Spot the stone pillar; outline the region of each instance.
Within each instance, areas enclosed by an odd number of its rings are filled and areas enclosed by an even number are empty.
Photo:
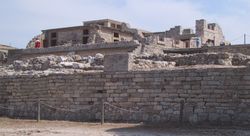
[[[118,72],[129,71],[131,67],[130,64],[131,66],[130,60],[131,62],[131,55],[127,53],[123,53],[125,54],[115,54],[105,55],[104,58],[104,71],[111,72]]]

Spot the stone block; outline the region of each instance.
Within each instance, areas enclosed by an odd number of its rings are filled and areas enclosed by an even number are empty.
[[[130,69],[130,59],[131,59],[129,54],[127,53],[125,54],[117,54],[105,55],[104,60],[104,71],[109,72],[118,72],[129,71]]]

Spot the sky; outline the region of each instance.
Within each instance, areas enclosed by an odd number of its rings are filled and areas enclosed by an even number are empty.
[[[28,42],[35,36],[41,33],[41,30],[47,30],[45,29],[82,25],[83,20],[84,21],[109,18],[129,23],[131,27],[138,28],[154,32],[161,31],[165,31],[177,25],[181,25],[185,28],[195,28],[195,20],[200,19],[205,19],[209,22],[214,22],[219,24],[222,28],[226,39],[234,44],[239,43],[243,43],[243,35],[247,33],[247,41],[250,41],[250,15],[249,17],[250,9],[250,0],[38,0],[1,0],[0,5],[0,44],[10,45],[19,48],[25,48]]]

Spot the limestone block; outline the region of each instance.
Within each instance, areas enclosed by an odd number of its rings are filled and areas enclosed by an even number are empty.
[[[131,67],[130,64],[130,55],[126,53],[127,54],[117,54],[105,55],[104,60],[104,71],[109,72],[118,72],[129,71]]]

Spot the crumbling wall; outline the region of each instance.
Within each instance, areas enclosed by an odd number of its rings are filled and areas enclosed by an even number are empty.
[[[82,33],[83,33],[82,31],[84,30],[80,29],[74,29],[76,30],[66,31],[58,31],[57,34],[57,45],[63,45],[68,43],[77,44],[81,44],[82,42],[82,36],[83,38]]]
[[[10,50],[8,54],[8,63],[12,63],[14,60],[21,59],[27,59],[45,55],[56,55],[61,56],[66,55],[69,53],[74,53],[78,55],[85,56],[93,56],[98,53],[104,54],[125,53],[131,52],[136,48],[139,46],[138,42],[132,41],[120,41],[122,42],[108,43],[88,44],[87,45],[79,44],[67,44],[69,45],[48,48],[34,49],[26,49]]]
[[[200,20],[197,20],[196,23],[196,34],[201,37],[201,41],[203,45],[212,46],[218,46],[225,42],[225,39],[221,28],[218,24],[214,23],[207,24],[206,20],[202,20],[204,19]]]
[[[0,50],[0,65],[2,65],[6,63],[7,61],[7,53],[5,52],[1,52]]]
[[[175,26],[174,28],[170,28],[170,30],[168,31],[166,31],[166,36],[171,38],[178,39],[179,36],[183,34],[182,33],[183,30],[181,26]]]
[[[115,30],[104,28],[101,27],[100,30],[98,30],[97,34],[104,39],[105,39],[105,42],[110,42],[125,41],[132,41],[133,39],[133,34],[127,34],[125,31],[125,33],[121,31]],[[114,37],[114,33],[116,33],[120,36],[117,37]],[[98,43],[98,41],[95,42]],[[118,41],[115,41],[116,40]]]
[[[78,111],[77,113],[65,112],[54,110],[48,110],[43,104],[41,115],[42,119],[64,119],[88,121],[100,120],[101,111],[101,103],[102,99],[110,104],[126,109],[121,111],[116,108],[105,105],[105,121],[133,121],[167,122],[173,122],[186,121],[191,123],[234,124],[243,125],[250,124],[250,93],[249,89],[250,83],[250,79],[249,68],[207,68],[205,69],[187,69],[141,72],[101,72],[77,74],[57,74],[46,76],[13,76],[1,77],[0,84],[0,91],[2,99],[0,101],[2,105],[16,110],[3,110],[5,115],[17,117],[36,117],[36,102],[39,98],[42,102],[58,108],[73,109],[85,108],[86,110]],[[129,111],[140,111],[138,112],[127,112]]]
[[[184,67],[212,67],[210,66],[219,67],[229,67],[227,66],[234,67],[249,67],[250,65],[250,56],[238,53],[215,53],[211,52],[209,53],[200,53],[181,55],[183,54],[161,54],[145,55],[135,56],[133,62],[132,69],[135,70],[145,70],[164,69],[168,69]]]
[[[166,53],[171,53],[186,54],[203,53],[208,52],[208,53],[212,52],[221,53],[240,53],[246,55],[250,55],[250,45],[248,44],[246,45],[240,45],[224,46],[219,46],[207,47],[197,48],[187,49],[189,48],[185,49],[167,49],[163,51]]]

